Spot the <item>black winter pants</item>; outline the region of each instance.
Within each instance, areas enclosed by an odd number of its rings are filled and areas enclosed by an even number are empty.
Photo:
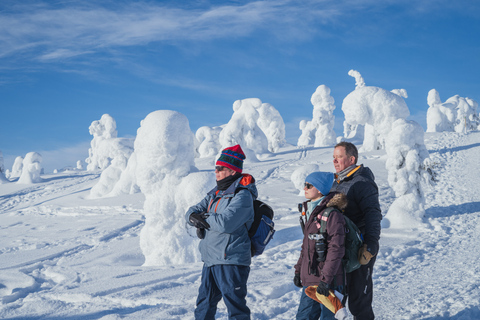
[[[375,318],[372,307],[373,293],[373,283],[372,279],[373,267],[376,260],[376,256],[371,259],[369,263],[352,272],[347,274],[347,282],[348,304],[349,309],[355,320],[372,320]]]

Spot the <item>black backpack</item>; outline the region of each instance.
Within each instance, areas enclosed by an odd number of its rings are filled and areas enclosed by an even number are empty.
[[[251,256],[257,256],[262,254],[265,248],[272,238],[275,232],[273,218],[274,214],[273,210],[270,206],[263,202],[259,200],[253,200],[254,208],[254,220],[248,232],[251,242]]]

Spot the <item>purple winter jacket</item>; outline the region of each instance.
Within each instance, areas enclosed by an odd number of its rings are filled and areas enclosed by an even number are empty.
[[[344,274],[342,260],[345,253],[345,221],[341,212],[347,205],[347,199],[344,194],[332,192],[327,195],[314,209],[305,225],[304,237],[300,256],[295,267],[295,273],[300,273],[300,278],[303,286],[317,285],[322,281],[330,285],[335,286],[344,285]],[[315,241],[308,238],[308,234],[316,234],[320,231],[316,222],[317,216],[321,217],[321,213],[328,207],[335,207],[341,210],[333,210],[328,217],[326,230],[327,248],[326,260],[323,262],[316,261],[315,246]],[[304,207],[305,209],[307,204],[305,201]]]

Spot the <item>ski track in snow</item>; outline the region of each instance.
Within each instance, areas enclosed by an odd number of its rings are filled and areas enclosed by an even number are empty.
[[[139,198],[84,200],[85,196],[98,178],[98,174],[72,174],[51,178],[38,185],[17,186],[10,192],[0,194],[0,210],[2,236],[0,250],[0,319],[193,319],[193,311],[200,281],[202,264],[156,267],[142,267],[143,259],[139,245],[139,235],[143,225],[142,204]],[[414,230],[382,229],[381,248],[374,270],[374,308],[378,319],[480,319],[479,259],[480,211],[480,197],[476,183],[480,178],[476,156],[480,153],[480,132],[467,135],[452,133],[426,134],[426,145],[439,173],[437,184],[427,192],[425,227]],[[294,319],[301,291],[293,285],[293,267],[298,258],[302,235],[298,223],[297,203],[303,200],[289,178],[294,170],[301,166],[314,163],[319,165],[321,170],[332,171],[332,148],[306,148],[288,147],[273,156],[245,166],[256,179],[260,197],[275,209],[276,234],[264,254],[253,259],[249,281],[247,301],[252,313],[252,319]],[[383,215],[395,198],[386,181],[385,158],[381,152],[361,155],[360,162],[372,168],[376,175]],[[216,319],[228,319],[226,307],[220,301]]]

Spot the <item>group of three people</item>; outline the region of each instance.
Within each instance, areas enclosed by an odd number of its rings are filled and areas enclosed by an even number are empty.
[[[372,271],[379,247],[381,212],[378,197],[378,190],[373,174],[369,168],[357,164],[358,156],[357,148],[350,142],[341,142],[334,147],[333,161],[336,173],[322,172],[314,172],[306,177],[304,189],[307,200],[304,204],[306,217],[303,243],[298,262],[295,266],[294,285],[303,288],[296,319],[334,319],[334,314],[322,305],[306,295],[304,290],[309,286],[317,286],[317,294],[328,295],[330,290],[337,290],[347,295],[349,309],[356,320],[375,319],[372,307],[373,291]],[[188,209],[185,216],[188,223],[197,228],[197,234],[201,239],[199,247],[203,263],[202,278],[195,310],[195,319],[215,319],[218,302],[223,298],[228,311],[229,319],[250,319],[250,310],[246,304],[247,284],[251,261],[251,245],[248,232],[253,221],[253,201],[258,195],[254,178],[248,174],[242,174],[245,157],[240,145],[223,149],[215,167],[217,186],[211,190],[203,200]],[[343,273],[342,258],[344,254],[345,223],[342,214],[348,217],[358,226],[364,238],[364,246],[359,250],[364,262],[359,269],[349,273]],[[329,214],[326,226],[326,251],[323,259],[318,259],[318,253],[315,253],[315,240],[307,236],[318,233],[321,224],[317,221],[327,207],[336,208]]]

